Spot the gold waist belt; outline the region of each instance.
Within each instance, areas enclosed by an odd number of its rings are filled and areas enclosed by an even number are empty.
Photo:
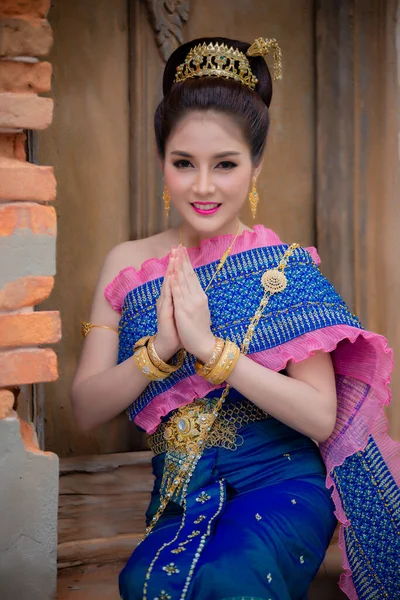
[[[219,398],[200,398],[176,411],[167,422],[161,423],[155,432],[149,436],[149,446],[156,455],[165,452],[177,452],[189,454],[193,445],[206,428],[208,432],[204,442],[204,448],[210,448],[216,446],[220,446],[234,451],[244,440],[237,432],[240,428],[252,422],[261,421],[271,417],[267,413],[248,400],[243,400],[224,404],[216,418],[213,409]]]

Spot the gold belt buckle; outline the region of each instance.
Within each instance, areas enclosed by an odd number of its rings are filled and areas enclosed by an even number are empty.
[[[203,398],[199,401],[183,407],[178,410],[169,421],[164,432],[164,438],[167,442],[169,448],[180,452],[190,452],[198,437],[203,435],[203,431],[210,431],[215,419],[212,411],[212,407],[205,407],[206,402]]]

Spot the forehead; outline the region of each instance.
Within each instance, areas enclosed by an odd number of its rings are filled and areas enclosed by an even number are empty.
[[[219,150],[233,150],[241,152],[249,151],[248,145],[244,137],[240,126],[228,115],[211,111],[191,111],[180,120],[174,128],[169,137],[167,143],[167,152],[171,152],[177,150],[184,150],[193,154],[200,151],[205,152],[214,153]]]

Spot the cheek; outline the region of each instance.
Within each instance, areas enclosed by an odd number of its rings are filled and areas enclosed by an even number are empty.
[[[189,179],[184,171],[185,170],[180,170],[173,166],[166,166],[164,170],[164,176],[165,182],[169,190],[171,195],[178,195],[186,190],[189,184]]]
[[[220,176],[218,185],[221,190],[232,198],[236,198],[238,202],[242,202],[247,195],[248,191],[249,181],[250,175],[241,171],[237,170],[227,175]]]

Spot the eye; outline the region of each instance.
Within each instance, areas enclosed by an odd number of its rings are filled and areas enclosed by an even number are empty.
[[[193,165],[187,160],[185,159],[179,159],[173,163],[175,167],[179,169],[188,168]]]
[[[217,167],[222,169],[223,170],[230,170],[236,167],[237,165],[237,164],[231,161],[221,161],[217,166]]]

